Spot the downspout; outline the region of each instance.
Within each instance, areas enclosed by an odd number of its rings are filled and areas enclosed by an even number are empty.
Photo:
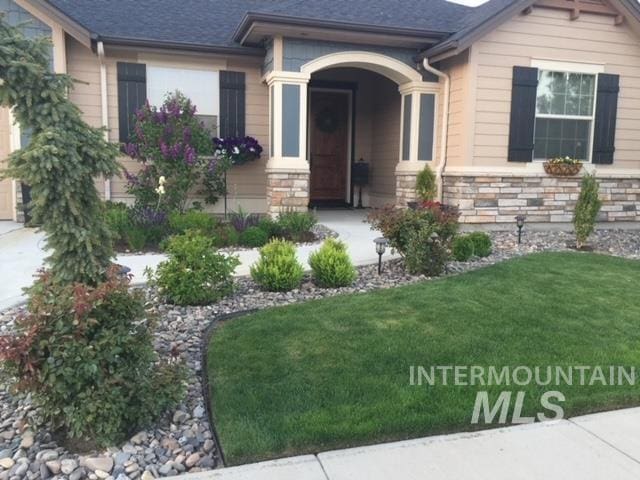
[[[105,141],[109,142],[109,129],[108,106],[107,72],[107,68],[105,62],[105,56],[104,45],[102,41],[97,41],[97,52],[100,63],[100,82],[101,104],[102,127],[105,129],[104,134]],[[104,183],[104,199],[107,201],[111,199],[111,181],[109,178],[105,178]]]
[[[432,67],[429,63],[428,58],[423,58],[423,68],[427,71],[435,75],[440,78],[444,79],[443,120],[443,127],[441,130],[440,153],[440,161],[436,170],[436,181],[438,193],[438,201],[442,202],[443,198],[443,174],[445,169],[447,158],[448,125],[449,117],[450,80],[450,76],[444,72]]]

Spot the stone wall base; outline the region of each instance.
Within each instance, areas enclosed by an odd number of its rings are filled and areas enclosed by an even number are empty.
[[[417,173],[396,173],[396,206],[402,207],[406,207],[408,202],[414,202],[417,200],[416,189],[416,181]]]
[[[555,177],[538,175],[534,176],[444,176],[443,199],[445,203],[456,205],[461,209],[461,223],[513,223],[515,215],[525,214],[528,222],[572,222],[575,205],[579,194],[581,177]],[[603,203],[598,220],[603,222],[612,221],[640,221],[640,178],[627,178],[599,177],[600,197]]]
[[[268,213],[273,216],[286,211],[307,211],[309,202],[309,173],[304,173],[294,172],[290,173],[284,172],[278,172],[276,173],[267,173],[267,205]]]

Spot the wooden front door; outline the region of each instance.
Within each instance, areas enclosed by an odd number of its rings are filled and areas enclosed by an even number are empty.
[[[346,201],[347,185],[349,114],[349,94],[344,92],[320,91],[312,91],[310,99],[310,168],[311,172],[310,181],[310,201],[315,202],[342,202]]]

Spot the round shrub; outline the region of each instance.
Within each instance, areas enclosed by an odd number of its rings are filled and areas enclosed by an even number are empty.
[[[130,210],[126,204],[119,202],[106,201],[104,205],[104,218],[113,236],[113,240],[116,245],[120,245],[127,242],[127,231],[132,227],[132,222]]]
[[[472,239],[469,235],[460,235],[454,239],[452,246],[452,253],[455,260],[462,262],[468,261],[474,254],[474,243]]]
[[[212,238],[203,236],[191,231],[185,234],[172,237],[168,242],[166,250],[169,257],[167,261],[161,262],[154,275],[149,269],[147,273],[151,285],[158,287],[160,293],[166,297],[168,301],[180,305],[204,305],[216,302],[231,292],[233,287],[233,274],[236,268],[240,263],[237,257],[224,255],[217,252]]]
[[[312,229],[317,223],[317,219],[313,213],[307,212],[288,211],[280,214],[277,221],[283,235],[295,242],[299,242],[313,239]]]
[[[260,250],[260,258],[250,269],[251,275],[254,281],[264,289],[270,291],[289,291],[299,286],[302,280],[303,274],[303,268],[296,258],[296,250],[294,244],[283,240],[275,239],[272,240]]]
[[[258,222],[258,227],[267,232],[269,239],[276,237],[281,237],[283,233],[281,227],[278,222],[269,217],[264,217]]]
[[[449,256],[448,251],[442,237],[438,233],[438,229],[436,225],[424,225],[416,230],[411,231],[408,235],[407,245],[404,258],[406,267],[409,272],[413,274],[423,274],[432,277],[439,276],[444,272]]]
[[[180,403],[185,391],[185,370],[182,364],[158,358],[153,346],[152,328],[154,318],[145,310],[142,295],[129,292],[129,280],[112,268],[105,281],[94,286],[78,283],[63,285],[55,281],[50,273],[43,273],[31,289],[27,314],[16,319],[16,335],[0,337],[0,357],[3,373],[19,379],[17,389],[31,393],[40,414],[56,428],[63,428],[67,436],[102,447],[124,441],[131,432],[147,426],[165,412]]]
[[[474,255],[481,257],[486,257],[490,255],[492,251],[492,242],[490,237],[487,233],[483,232],[473,232],[468,235],[473,243],[474,249]]]
[[[252,247],[250,248],[260,247],[264,246],[269,240],[269,235],[266,231],[259,227],[250,227],[240,234],[240,244],[246,247]]]
[[[329,237],[323,244],[319,250],[310,254],[309,259],[309,263],[313,272],[314,281],[319,286],[325,288],[335,288],[348,286],[352,284],[356,277],[357,273],[346,250],[345,243]]]
[[[209,235],[213,233],[217,223],[215,218],[211,214],[196,210],[190,210],[186,212],[174,212],[169,215],[169,225],[172,232],[176,234],[183,234],[189,230],[193,230],[205,235]]]

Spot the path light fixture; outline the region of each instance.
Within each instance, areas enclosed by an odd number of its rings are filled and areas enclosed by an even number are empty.
[[[374,240],[376,251],[379,257],[378,266],[378,275],[382,274],[381,273],[382,267],[382,257],[386,250],[388,244],[388,240],[383,237],[379,237]]]
[[[518,215],[515,217],[518,230],[518,243],[520,246],[521,242],[521,238],[522,230],[524,226],[526,218],[524,215]]]

